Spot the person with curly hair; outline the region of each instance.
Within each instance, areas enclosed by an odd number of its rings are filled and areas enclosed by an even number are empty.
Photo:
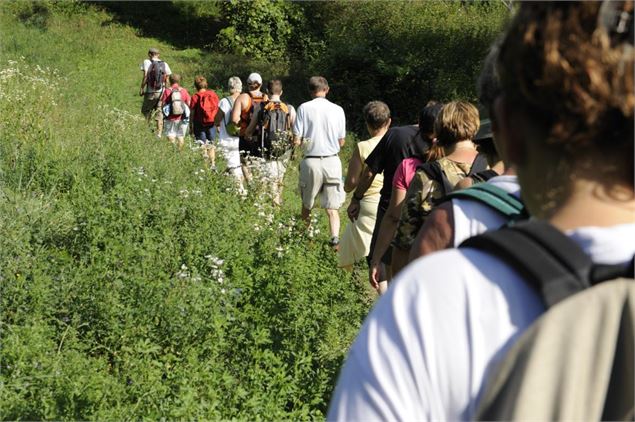
[[[633,2],[522,2],[503,39],[497,65],[503,90],[494,105],[502,156],[516,168],[524,202],[534,220],[551,225],[575,244],[593,264],[629,265],[635,253],[634,122],[634,97]],[[500,258],[475,248],[464,247],[432,253],[413,262],[401,272],[366,320],[349,353],[330,404],[328,420],[473,420],[491,363],[508,351],[523,332],[545,313],[545,303],[524,274]],[[617,8],[617,19],[603,17],[605,5]]]

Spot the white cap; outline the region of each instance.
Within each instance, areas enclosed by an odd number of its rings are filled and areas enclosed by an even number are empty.
[[[262,85],[262,78],[260,74],[256,73],[252,73],[248,76],[247,80],[247,84],[253,83],[255,82],[261,85]]]

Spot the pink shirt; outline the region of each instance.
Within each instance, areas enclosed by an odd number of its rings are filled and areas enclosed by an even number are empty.
[[[161,100],[162,104],[167,104],[173,89],[179,89],[181,93],[181,97],[184,103],[189,107],[190,103],[190,96],[188,92],[185,88],[181,87],[177,84],[173,84],[170,88],[166,88],[163,93]],[[166,119],[171,120],[177,120],[175,121],[181,120],[182,116],[178,115],[171,115]]]
[[[407,158],[402,161],[397,168],[393,180],[393,189],[407,190],[414,176],[418,166],[423,162],[420,158],[414,157],[410,157],[412,158]]]

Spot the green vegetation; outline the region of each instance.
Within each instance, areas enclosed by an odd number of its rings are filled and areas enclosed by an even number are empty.
[[[427,46],[427,37],[439,44],[462,20],[449,12],[458,5],[399,4],[393,12],[388,3],[324,3],[290,4],[277,1],[270,17],[283,12],[290,28],[270,33],[275,47],[290,59],[266,65],[267,55],[251,60],[204,49],[217,41],[202,37],[198,49],[186,35],[183,44],[172,42],[179,34],[161,37],[116,18],[115,7],[77,2],[14,2],[0,2],[0,391],[0,419],[85,419],[114,420],[149,418],[222,419],[300,419],[323,418],[340,364],[373,300],[364,278],[337,270],[335,256],[327,246],[326,218],[319,213],[313,229],[307,231],[297,219],[299,205],[295,190],[295,162],[290,165],[283,208],[274,210],[265,188],[251,187],[247,198],[241,199],[228,179],[206,171],[198,151],[176,152],[167,142],[155,140],[139,113],[139,65],[150,45],[160,47],[164,59],[188,82],[201,72],[218,88],[233,74],[244,76],[255,68],[266,77],[285,75],[289,94],[297,104],[306,98],[304,87],[308,73],[323,71],[332,83],[334,98],[342,100],[352,119],[365,100],[382,97],[398,111],[397,100],[410,104],[411,112],[421,104],[400,92],[427,77],[400,67],[399,58],[411,69],[426,64],[429,56],[417,57],[415,49]],[[176,2],[162,5],[185,18],[214,21],[230,47],[237,33],[222,14],[245,6]],[[447,95],[473,95],[471,78],[478,61],[476,53],[466,66],[466,52],[451,77],[441,72],[431,83]],[[468,29],[451,43],[454,52],[470,39],[469,50],[482,50],[494,27],[478,35],[479,17],[470,15]],[[492,17],[492,22],[500,22],[498,9],[475,5],[467,8]],[[455,25],[429,36],[426,26],[445,19]],[[374,56],[369,62],[357,63],[369,47]],[[437,18],[420,16],[427,9],[439,9]],[[374,16],[387,13],[380,26]],[[309,31],[307,22],[322,22]]]

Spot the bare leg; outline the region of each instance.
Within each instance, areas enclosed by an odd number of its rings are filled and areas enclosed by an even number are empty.
[[[325,209],[326,213],[328,217],[331,237],[339,237],[340,225],[340,219],[338,210],[334,209]]]

